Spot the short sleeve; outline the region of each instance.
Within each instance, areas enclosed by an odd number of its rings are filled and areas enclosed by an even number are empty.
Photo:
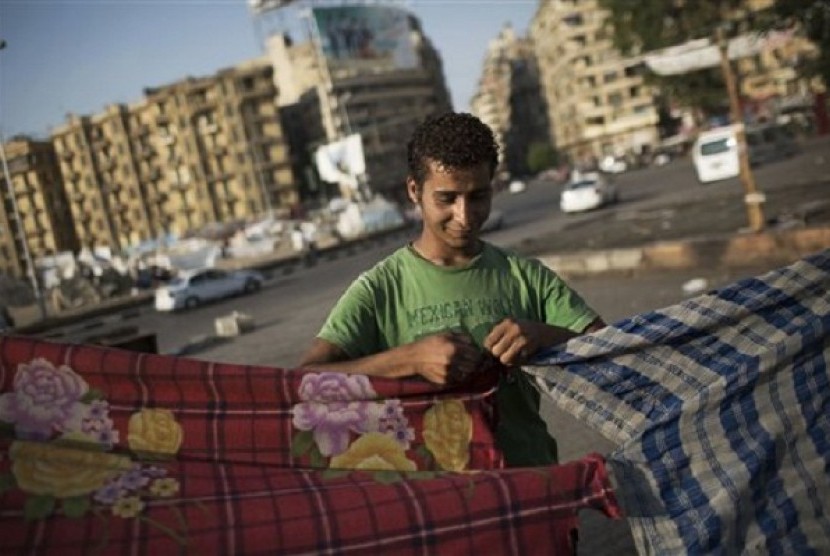
[[[600,317],[566,282],[553,271],[535,259],[530,266],[531,272],[535,275],[533,280],[537,285],[537,291],[540,296],[539,300],[544,321],[548,324],[564,328],[579,333],[583,332],[590,324]]]
[[[366,356],[379,351],[379,334],[377,320],[377,310],[375,300],[368,276],[363,274],[351,284],[335,305],[317,336],[339,347],[351,358]]]

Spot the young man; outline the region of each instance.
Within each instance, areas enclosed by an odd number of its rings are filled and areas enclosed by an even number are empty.
[[[406,182],[408,196],[419,208],[423,218],[421,236],[376,265],[353,282],[336,305],[300,363],[301,367],[399,378],[419,376],[438,384],[456,381],[477,370],[485,357],[494,357],[513,370],[501,382],[497,396],[500,420],[496,436],[509,465],[541,465],[556,462],[556,445],[538,414],[539,394],[518,367],[542,348],[558,344],[576,335],[605,326],[596,314],[556,275],[538,261],[521,257],[479,240],[479,230],[489,215],[493,190],[491,184],[497,164],[497,147],[491,129],[470,114],[449,113],[427,119],[416,129],[408,146],[409,173]]]

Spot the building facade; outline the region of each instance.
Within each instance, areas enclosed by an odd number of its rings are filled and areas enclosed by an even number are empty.
[[[529,31],[541,73],[542,88],[547,106],[551,133],[559,150],[566,152],[575,163],[594,160],[607,155],[622,156],[639,153],[659,142],[658,116],[653,93],[643,82],[642,74],[644,67],[640,60],[621,56],[613,45],[610,32],[605,26],[608,13],[600,8],[596,0],[543,0],[531,22]]]
[[[498,36],[489,43],[477,89],[471,101],[471,112],[492,128],[499,144],[501,168],[514,176],[528,174],[528,154],[533,143],[552,144],[549,134],[546,105],[542,96],[540,78],[532,42],[526,38],[518,37],[512,27],[507,25],[500,32]]]
[[[62,251],[77,249],[78,244],[67,199],[62,184],[52,144],[47,141],[37,141],[26,138],[15,138],[3,146],[12,184],[7,184],[5,174],[0,175],[0,253],[0,274],[23,277],[29,274],[25,252],[27,246],[32,260],[57,254]]]
[[[302,112],[318,115],[318,122],[306,122],[306,129],[315,130],[305,138],[307,150],[311,152],[317,146],[356,133],[362,138],[368,184],[371,191],[391,198],[403,200],[405,195],[403,185],[406,173],[406,144],[414,128],[428,115],[451,110],[451,101],[444,77],[441,57],[423,32],[417,18],[407,13],[408,32],[405,37],[417,57],[417,64],[411,67],[375,66],[361,62],[335,64],[320,44],[320,37],[313,33],[310,41],[295,44],[284,35],[276,33],[269,37],[266,45],[275,73],[281,109],[287,110],[301,102],[314,102],[318,108]]]
[[[71,116],[63,126],[53,131],[52,138],[81,247],[107,247],[119,251],[146,241],[191,232],[210,224],[251,218],[278,208],[295,204],[298,198],[276,102],[276,91],[270,64],[264,58],[247,62],[206,77],[189,78],[161,87],[145,89],[145,98],[131,105],[112,105],[96,116]]]

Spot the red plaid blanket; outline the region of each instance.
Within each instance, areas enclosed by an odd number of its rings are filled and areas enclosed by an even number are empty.
[[[482,372],[478,382],[453,389],[440,389],[426,383],[214,363],[86,346],[68,346],[22,338],[0,337],[0,536],[3,552],[60,553],[81,552],[159,554],[175,551],[238,554],[361,553],[571,553],[571,534],[579,508],[592,507],[613,518],[620,514],[601,457],[595,454],[565,465],[540,468],[502,469],[502,458],[493,442],[495,372]]]

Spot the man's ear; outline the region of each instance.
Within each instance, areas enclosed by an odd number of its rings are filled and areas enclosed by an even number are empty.
[[[420,195],[421,191],[414,179],[409,175],[406,180],[406,184],[407,192],[409,198],[415,205],[419,204],[420,200]]]

